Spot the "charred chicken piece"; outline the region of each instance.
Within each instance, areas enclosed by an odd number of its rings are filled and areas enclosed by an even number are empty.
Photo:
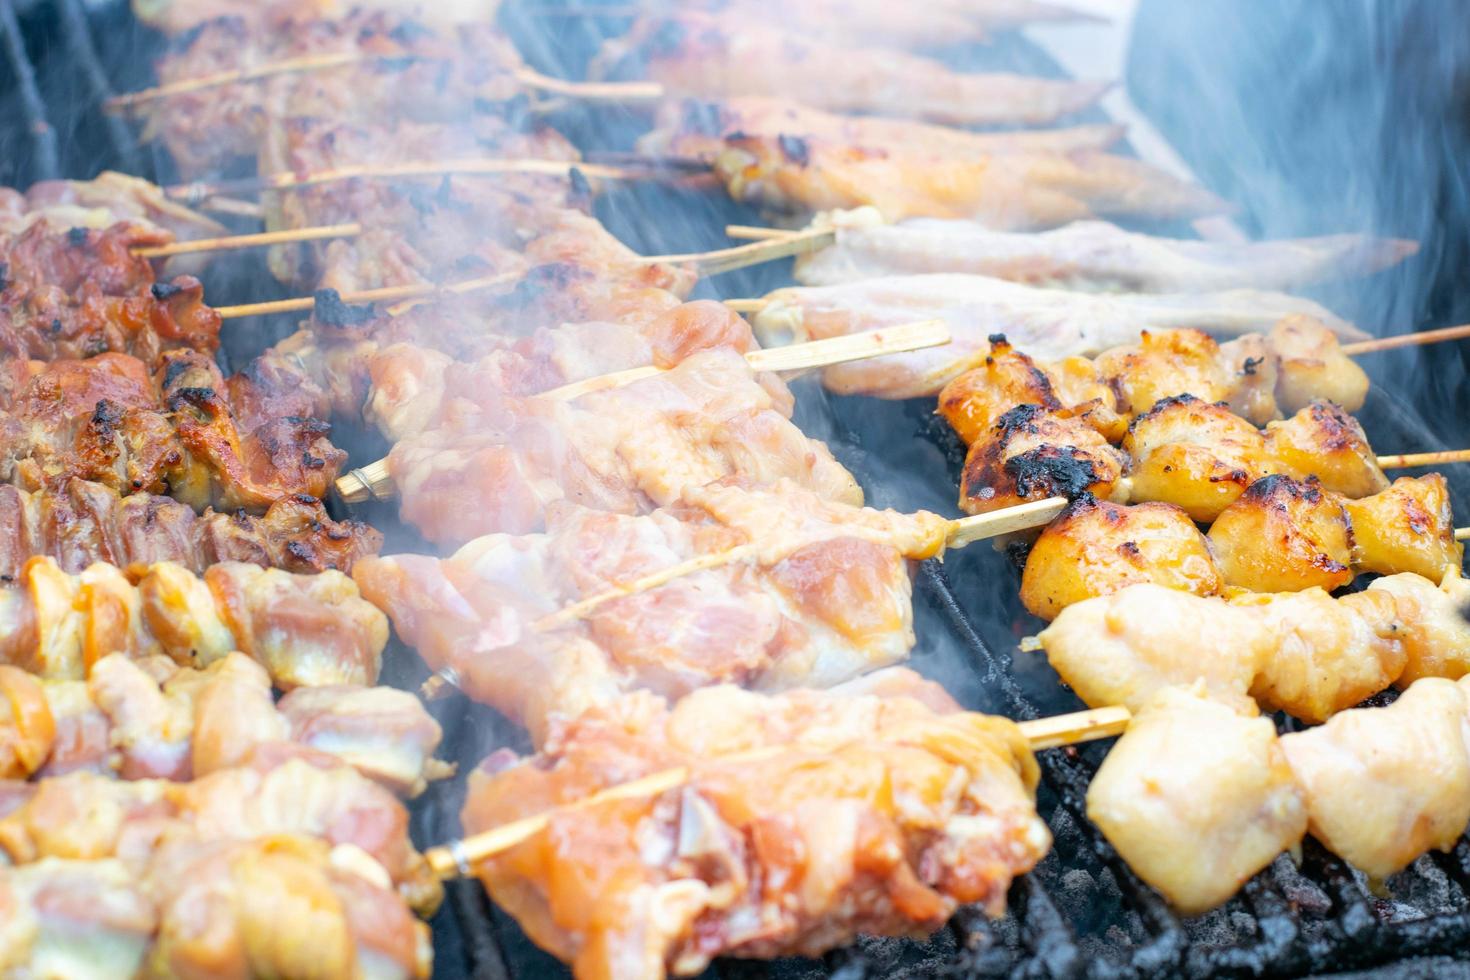
[[[978,274],[1038,286],[1093,292],[1154,292],[1179,294],[1243,289],[1290,290],[1322,281],[1365,275],[1396,264],[1418,249],[1414,242],[1357,235],[1342,235],[1236,244],[1150,236],[1098,221],[1079,221],[1052,230],[1024,233],[997,230],[978,222],[922,218],[887,224],[876,210],[866,208],[819,217],[818,222],[836,228],[836,244],[796,260],[795,279],[805,286],[826,286],[882,276],[940,273]],[[1006,152],[1002,134],[977,134],[943,129],[957,139],[972,138],[984,141],[973,152]],[[856,127],[883,120],[840,119]],[[849,140],[860,145],[876,145],[855,135]]]
[[[1226,584],[1205,537],[1183,511],[1171,504],[1153,503],[1124,506],[1085,496],[1074,501],[1058,518],[1046,527],[1030,549],[1023,572],[1020,595],[1026,610],[1050,622],[1066,607],[1092,597],[1111,594],[1131,585],[1148,582],[1198,595],[1218,595]]]
[[[206,666],[238,649],[265,667],[278,688],[374,683],[389,630],[382,614],[361,598],[351,579],[334,570],[306,576],[231,561],[212,565],[200,577],[169,561],[123,571],[108,564],[95,563],[76,575],[65,574],[51,558],[37,557],[26,562],[15,582],[0,590],[1,661],[54,679],[83,679],[103,656],[118,651],[136,659],[161,654],[181,665]]]
[[[671,95],[711,99],[729,96],[779,96],[824,110],[914,117],[955,124],[1048,123],[1089,106],[1108,88],[1106,84],[1049,80],[1004,74],[987,75],[955,73],[937,61],[888,50],[859,48],[820,40],[815,33],[796,37],[776,27],[737,17],[723,18],[682,11],[677,16],[649,16],[638,21],[626,36],[607,42],[589,70],[596,76],[607,77],[628,60],[636,60],[644,76],[665,86]]]
[[[399,634],[437,670],[449,667],[465,692],[527,725],[541,739],[555,716],[571,717],[630,688],[647,688],[670,697],[729,680],[775,690],[804,685],[827,686],[904,658],[913,642],[908,560],[932,556],[942,549],[949,523],[929,513],[907,515],[840,505],[785,481],[761,491],[730,486],[685,490],[677,504],[639,517],[597,512],[560,503],[548,509],[545,533],[523,536],[491,535],[472,541],[448,559],[403,554],[360,561],[353,574],[366,596],[389,613]],[[543,618],[579,601],[698,557],[715,555],[743,545],[757,545],[757,555],[675,578],[664,585],[607,602],[571,622],[537,625]]]
[[[395,444],[388,458],[404,518],[432,541],[454,544],[494,532],[523,533],[540,529],[547,506],[560,499],[616,513],[635,514],[677,501],[682,490],[736,478],[764,485],[787,479],[831,500],[860,506],[863,494],[852,476],[832,458],[824,444],[806,437],[790,422],[793,398],[778,377],[754,374],[740,354],[726,349],[697,353],[658,376],[615,389],[587,394],[571,403],[543,399],[507,400],[481,408],[456,424],[434,428]]]
[[[1387,489],[1389,481],[1380,467],[1360,423],[1341,407],[1325,401],[1313,401],[1286,420],[1268,424],[1265,431],[1265,443],[1274,467],[1298,477],[1315,476],[1324,488],[1351,499],[1367,497]]]
[[[490,892],[539,945],[571,964],[577,977],[694,975],[717,956],[815,955],[865,934],[925,936],[941,926],[961,903],[978,903],[992,915],[1002,911],[1009,882],[1032,867],[1049,846],[1049,835],[1034,811],[1035,763],[1020,731],[1010,721],[959,711],[952,701],[938,711],[905,691],[924,684],[907,672],[879,695],[805,691],[769,696],[725,686],[698,691],[672,706],[646,694],[628,695],[559,728],[552,747],[532,758],[492,755],[471,777],[462,821],[470,833],[580,800],[612,785],[680,766],[689,767],[688,781],[665,794],[552,812],[548,829],[476,869]]]
[[[1165,501],[1179,506],[1194,520],[1210,524],[1251,485],[1272,471],[1274,464],[1261,431],[1222,404],[1206,402],[1188,394],[1163,398],[1134,420],[1121,446],[1132,462],[1130,498],[1145,501]]]
[[[1087,813],[1132,869],[1182,913],[1195,916],[1221,904],[1280,853],[1299,844],[1306,831],[1308,804],[1270,719],[1243,715],[1197,691],[1167,687],[1141,708],[1093,778],[1087,791]]]
[[[1104,499],[1110,497],[1127,467],[1127,457],[1083,420],[1023,403],[1001,415],[984,438],[970,445],[961,477],[959,507],[968,513],[977,514],[1058,496],[1076,498],[1085,493]]]
[[[1270,475],[1250,485],[1236,501],[1222,510],[1209,530],[1208,541],[1217,558],[1221,574],[1230,585],[1259,592],[1285,592],[1317,587],[1330,592],[1352,581],[1354,527],[1340,497],[1323,490],[1314,477],[1302,482],[1283,475]]]
[[[184,781],[241,764],[257,746],[289,742],[333,756],[399,794],[416,795],[448,769],[432,758],[442,732],[415,696],[393,688],[344,685],[297,689],[275,704],[269,676],[262,666],[242,654],[232,653],[203,669],[180,667],[165,658],[133,660],[122,654],[109,654],[93,664],[84,687],[85,705],[75,704],[78,682],[41,680],[10,666],[0,666],[0,691],[7,692],[8,714],[0,718],[0,757],[0,779],[44,778],[82,770],[129,779],[163,778]]]
[[[156,779],[121,781],[79,771],[6,790],[8,810],[0,819],[0,850],[12,865],[32,866],[50,859],[99,860],[118,858],[134,874],[145,873],[157,856],[159,843],[203,845],[250,841],[282,835],[315,838],[340,864],[402,897],[416,912],[431,913],[441,900],[441,887],[409,839],[407,810],[390,792],[337,760],[293,745],[257,747],[242,765],[214,772],[186,783]]]

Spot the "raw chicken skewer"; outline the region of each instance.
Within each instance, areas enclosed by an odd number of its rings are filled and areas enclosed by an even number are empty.
[[[453,768],[432,758],[441,738],[440,728],[415,696],[394,688],[347,685],[295,689],[276,704],[265,668],[241,653],[231,653],[203,669],[181,667],[167,658],[134,659],[116,652],[93,663],[86,681],[41,679],[10,666],[0,665],[0,689],[7,707],[0,719],[0,779],[42,779],[83,770],[128,779],[158,778],[185,781],[240,764],[259,745],[286,743],[335,757],[398,794],[421,794],[429,781],[449,776]]]
[[[1307,832],[1377,884],[1430,850],[1451,850],[1470,821],[1470,756],[1465,733],[1470,710],[1465,681],[1428,678],[1415,681],[1391,706],[1345,710],[1319,728],[1278,736],[1270,719],[1239,714],[1196,689],[1166,688],[1140,710],[1093,780],[1087,796],[1088,814],[1134,871],[1185,914],[1198,914],[1220,904],[1283,851],[1296,849]]]
[[[794,37],[777,27],[687,13],[674,17],[647,17],[636,23],[626,36],[607,41],[588,70],[595,77],[607,77],[627,58],[636,58],[646,78],[662,85],[670,95],[713,99],[731,96],[780,96],[826,110],[906,116],[959,124],[1044,124],[1089,107],[1109,88],[1107,83],[1059,81],[1010,75],[959,74],[936,61],[897,52],[826,43],[813,35]]]
[[[542,754],[524,759],[497,753],[473,774],[462,820],[471,837],[425,854],[440,876],[475,873],[536,942],[571,964],[577,977],[606,975],[614,963],[630,975],[697,974],[715,955],[814,955],[864,934],[922,936],[940,927],[960,903],[977,903],[999,915],[1010,880],[1032,867],[1050,843],[1032,799],[1037,776],[1031,749],[1116,733],[1126,721],[1126,712],[1063,717],[1022,724],[962,711],[940,688],[906,671],[887,671],[840,690],[764,695],[728,686],[703,690],[671,706],[645,695],[631,695],[581,716]],[[579,867],[592,861],[606,874],[577,876],[569,887],[555,888],[545,869]],[[786,854],[802,854],[803,876],[785,876]],[[592,918],[574,909],[626,908],[627,915]],[[677,906],[677,916],[654,913]]]
[[[729,301],[733,309],[753,312],[752,324],[766,345],[817,339],[936,316],[947,321],[954,339],[945,348],[884,359],[881,363],[824,372],[824,383],[835,392],[889,398],[933,396],[957,376],[983,362],[990,349],[990,338],[999,333],[1040,361],[1055,361],[1077,355],[1092,355],[1118,345],[1136,342],[1140,331],[1188,327],[1230,335],[1266,330],[1287,315],[1305,314],[1327,325],[1339,337],[1367,336],[1308,299],[1246,289],[1214,294],[1129,294],[1093,295],[1031,287],[980,276],[940,274],[881,278],[828,287],[797,287],[778,290],[755,302]]]
[[[485,454],[514,446],[530,434],[538,455],[547,456],[546,440],[555,432],[568,444],[565,457],[540,462],[520,457],[496,494],[502,512],[509,497],[535,496],[536,506],[512,507],[534,516],[549,499],[549,481],[575,487],[581,468],[604,472],[599,491],[609,510],[636,509],[636,501],[614,497],[620,485],[662,504],[692,478],[706,483],[723,475],[780,473],[829,488],[840,499],[861,502],[855,483],[831,461],[821,444],[805,440],[776,415],[790,418],[790,394],[761,374],[772,371],[800,372],[831,364],[946,343],[949,335],[942,321],[927,321],[843,338],[744,354],[743,372],[733,351],[703,351],[670,368],[640,368],[587,379],[535,396],[536,403],[514,407],[499,399],[487,415],[441,429],[430,429],[399,442],[387,459],[349,473],[336,483],[339,495],[348,503],[392,498],[403,481],[405,518],[439,541],[432,515],[443,511],[441,494],[483,492],[485,467],[506,468]],[[534,524],[502,517],[498,522],[490,513],[466,526],[459,515],[453,519],[458,540],[496,530],[531,530]],[[735,431],[745,432],[741,446],[764,442],[768,451],[761,466],[742,458],[748,450],[726,445]],[[621,475],[597,459],[621,459],[628,471]],[[711,447],[694,462],[688,447],[708,441]],[[590,489],[575,492],[571,499],[596,500]],[[550,427],[525,428],[542,418]],[[722,452],[728,459],[721,469],[715,460]],[[536,484],[516,494],[522,480]],[[645,472],[644,463],[655,464],[656,472]],[[789,467],[771,461],[789,457]],[[502,421],[507,412],[520,418]]]
[[[834,503],[785,481],[763,490],[729,486],[686,489],[677,504],[639,517],[602,513],[563,503],[548,509],[545,533],[521,536],[491,535],[474,540],[447,559],[404,554],[359,562],[353,572],[366,597],[388,611],[400,635],[449,681],[528,726],[539,740],[560,716],[569,718],[629,688],[647,688],[673,696],[710,684],[739,680],[766,689],[831,685],[904,658],[913,642],[908,561],[935,556],[949,547],[1043,523],[1062,502],[1048,502],[960,523],[923,512],[907,515]]]
[[[1370,274],[1395,265],[1418,250],[1415,242],[1358,235],[1338,235],[1275,241],[1232,243],[1163,238],[1125,230],[1103,222],[1078,222],[1051,230],[1024,234],[995,230],[976,222],[919,218],[887,224],[874,208],[821,216],[813,226],[835,228],[836,244],[797,260],[794,276],[804,286],[830,286],[857,280],[909,274],[958,273],[982,275],[1034,285],[1076,290],[1173,293],[1210,292],[1242,288],[1289,290],[1319,282]],[[736,238],[782,237],[791,233],[782,229],[727,228]]]
[[[1070,605],[1027,646],[1039,646],[1065,682],[1090,706],[1121,704],[1138,711],[1161,687],[1202,683],[1211,697],[1249,712],[1283,710],[1304,721],[1318,723],[1395,684],[1403,687],[1424,676],[1458,678],[1470,671],[1470,628],[1459,612],[1470,595],[1470,585],[1451,567],[1440,584],[1408,572],[1377,579],[1364,591],[1333,598],[1319,588],[1287,593],[1240,593],[1228,598],[1202,597],[1146,582]]]

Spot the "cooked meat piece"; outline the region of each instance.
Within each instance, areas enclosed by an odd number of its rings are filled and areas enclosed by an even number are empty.
[[[546,399],[505,399],[488,390],[479,396],[500,402],[396,444],[387,459],[405,519],[432,541],[455,544],[492,532],[523,533],[541,528],[547,506],[558,499],[629,515],[675,502],[684,489],[736,478],[766,485],[788,478],[828,499],[861,505],[862,490],[822,443],[808,438],[788,420],[794,407],[790,393],[777,377],[753,373],[741,354],[726,349],[696,353],[660,375],[618,388],[586,394],[572,403]]]
[[[55,743],[57,731],[55,720],[46,699],[46,690],[37,678],[13,666],[0,665],[0,780],[25,779],[43,766]]]
[[[1227,398],[1229,385],[1221,360],[1219,345],[1205,333],[1192,329],[1142,331],[1137,344],[1111,348],[1093,359],[1098,375],[1117,392],[1119,411],[1136,416],[1145,414],[1161,401],[1172,396],[1189,395],[1206,402],[1218,402]]]
[[[160,241],[197,239],[227,234],[227,229],[216,221],[169,198],[160,186],[134,176],[112,171],[104,171],[91,180],[51,180],[33,183],[23,194],[8,188],[0,189],[0,231],[16,235],[42,218],[58,228],[85,228],[101,231],[123,221],[159,235]]]
[[[1032,614],[1050,622],[1067,606],[1095,596],[1111,594],[1133,584],[1148,582],[1201,595],[1218,595],[1226,584],[1203,535],[1183,511],[1167,503],[1146,503],[1128,507],[1083,496],[1044,529],[1029,551],[1022,577],[1020,596],[1023,604]]]
[[[1315,586],[1330,592],[1352,581],[1356,522],[1351,522],[1340,498],[1323,490],[1314,477],[1302,482],[1283,475],[1270,475],[1250,485],[1239,498],[1221,511],[1207,534],[1224,580],[1231,585],[1259,592],[1299,591]]]
[[[46,779],[29,787],[30,795],[0,818],[0,851],[14,865],[32,865],[50,858],[90,860],[117,858],[135,872],[145,871],[155,857],[159,840],[198,845],[248,841],[277,835],[313,837],[398,893],[417,910],[431,913],[442,897],[439,884],[408,838],[408,811],[391,793],[334,759],[290,746],[258,748],[245,765],[212,773],[187,783],[156,779],[122,781],[81,773]]]
[[[736,97],[713,101],[670,99],[659,108],[656,128],[638,139],[638,151],[653,156],[691,156],[709,152],[715,140],[742,134],[759,138],[795,134],[829,144],[843,144],[878,151],[901,150],[959,158],[981,159],[1000,154],[1019,153],[1070,155],[1076,151],[1102,151],[1117,143],[1124,136],[1124,127],[1114,124],[1097,124],[1060,128],[979,132],[899,118],[837,115],[781,97]],[[892,271],[977,271],[982,270],[906,269]]]
[[[1019,405],[1034,405],[1048,412],[1061,412],[1065,406],[1054,390],[1051,378],[1030,357],[1014,348],[1004,336],[998,334],[989,338],[989,351],[978,365],[948,383],[939,394],[937,413],[944,418],[967,445],[984,438],[1004,414]]]
[[[1465,618],[1470,611],[1470,586],[1456,567],[1444,573],[1440,585],[1436,587],[1433,580],[1406,573],[1388,575],[1373,581],[1368,592],[1381,591],[1392,595],[1400,610],[1400,640],[1406,651],[1407,663],[1396,683],[1403,688],[1422,677],[1441,677],[1456,681],[1470,672],[1470,626]]]
[[[779,96],[825,110],[908,116],[958,124],[1047,123],[1091,105],[1109,87],[1105,83],[1058,81],[1003,74],[959,74],[932,60],[898,52],[824,41],[814,34],[794,36],[779,27],[742,18],[717,18],[680,10],[679,15],[639,19],[626,36],[605,43],[590,70],[596,77],[615,72],[625,59],[636,59],[645,77],[664,85],[671,95],[710,98],[730,96]]]
[[[332,521],[319,500],[307,496],[281,498],[259,518],[242,512],[229,514],[206,510],[203,515],[171,498],[140,493],[124,496],[101,484],[73,478],[53,490],[24,491],[12,486],[0,486],[0,581],[16,578],[27,559],[41,554],[55,559],[63,571],[74,574],[99,561],[121,566],[174,561],[197,573],[216,562],[239,560],[304,574],[333,569],[348,572],[355,560],[378,551],[383,536],[361,521]]]
[[[1087,813],[1132,869],[1183,914],[1198,915],[1221,904],[1280,853],[1298,845],[1307,830],[1307,803],[1269,718],[1244,716],[1196,691],[1166,687],[1135,716],[1092,780],[1087,793]]]
[[[970,445],[961,477],[959,507],[968,513],[977,514],[1056,496],[1075,498],[1085,493],[1104,499],[1110,497],[1127,467],[1127,457],[1084,421],[1025,403],[1003,413],[984,437]]]
[[[1106,222],[1080,221],[1047,231],[1020,233],[998,230],[976,221],[913,218],[892,225],[873,210],[861,209],[827,218],[837,229],[836,245],[797,259],[795,277],[804,286],[825,286],[884,276],[942,273],[975,274],[1040,286],[1084,291],[1186,293],[1244,289],[1289,290],[1321,281],[1366,274],[1394,265],[1417,250],[1414,242],[1349,235],[1238,244],[1162,238],[1124,230]],[[959,139],[993,140],[1010,134],[979,134],[944,129]],[[857,132],[847,141],[871,147],[881,145]],[[981,143],[971,153],[1004,152],[1003,146]],[[858,128],[871,122],[864,119],[841,120]]]
[[[118,860],[63,860],[54,858],[20,868],[0,867],[0,967],[13,976],[86,978],[90,980],[131,980],[142,973],[146,955],[158,925],[157,909],[134,874]]]
[[[539,739],[556,715],[570,717],[627,689],[645,687],[670,696],[724,681],[741,681],[765,689],[830,685],[905,657],[913,642],[908,560],[932,556],[943,547],[949,522],[928,513],[908,515],[837,505],[786,481],[763,490],[727,487],[686,490],[677,505],[642,516],[624,516],[557,504],[548,509],[546,532],[522,537],[495,534],[475,540],[447,559],[407,554],[360,561],[353,572],[365,595],[390,613],[398,634],[436,669],[449,668],[464,691],[526,724]],[[542,617],[637,579],[744,545],[756,545],[756,555],[675,578],[665,584],[599,605],[570,623],[540,624]]]
[[[1279,470],[1299,477],[1316,476],[1324,488],[1349,498],[1366,497],[1386,489],[1389,484],[1359,422],[1340,406],[1319,400],[1312,402],[1288,419],[1268,424],[1265,431],[1266,450]]]
[[[1343,505],[1351,521],[1353,563],[1359,570],[1388,574],[1410,571],[1431,581],[1441,579],[1447,567],[1460,568],[1463,561],[1463,544],[1455,540],[1453,518],[1446,480],[1442,474],[1434,473],[1419,477],[1402,477],[1377,493],[1357,499],[1343,499]]]
[[[1162,501],[1178,505],[1196,521],[1211,523],[1254,482],[1274,471],[1275,461],[1268,455],[1266,439],[1254,425],[1229,411],[1227,406],[1204,402],[1190,394],[1159,399],[1147,412],[1135,419],[1121,445],[1132,461],[1130,496],[1134,501]]]
[[[497,752],[472,774],[462,821],[469,833],[552,810],[546,830],[476,869],[491,893],[539,945],[570,963],[577,977],[694,975],[716,957],[814,956],[864,934],[924,937],[941,926],[960,904],[977,903],[994,915],[1002,911],[1009,882],[1035,865],[1051,843],[1032,801],[1038,772],[1021,732],[1010,721],[952,710],[941,713],[908,696],[798,691],[772,697],[726,685],[694,693],[672,706],[646,694],[626,696],[559,728],[553,747],[525,760]],[[608,787],[678,766],[689,767],[685,784],[663,794],[555,810]]]
[[[1390,596],[1369,592],[1333,599],[1319,589],[1279,594],[1244,594],[1229,602],[1145,583],[1067,606],[1038,638],[1055,670],[1091,706],[1123,704],[1138,711],[1160,688],[1202,682],[1210,696],[1226,704],[1252,711],[1252,699],[1316,723],[1391,685],[1405,668],[1406,654],[1399,635],[1406,617]]]
[[[1118,345],[1134,343],[1142,330],[1192,328],[1233,334],[1267,329],[1288,313],[1305,313],[1319,318],[1341,334],[1358,332],[1316,304],[1298,297],[1244,290],[1196,295],[1088,294],[1036,288],[975,275],[938,274],[887,277],[826,287],[795,287],[774,291],[753,321],[758,336],[770,344],[819,339],[934,318],[945,319],[953,336],[951,343],[937,348],[867,360],[825,369],[823,382],[838,393],[904,398],[933,395],[956,376],[977,365],[989,351],[989,337],[1004,333],[1013,345],[1043,363],[1080,354],[1091,355]]]
[[[351,579],[336,570],[305,576],[233,562],[214,564],[200,577],[169,561],[125,572],[98,562],[77,575],[67,575],[48,557],[26,561],[16,581],[0,591],[0,660],[52,679],[82,679],[105,654],[116,652],[139,658],[162,654],[182,665],[206,666],[239,649],[263,665],[279,688],[374,683],[389,631],[383,615],[361,598]]]
[[[1470,822],[1470,752],[1466,745],[1467,699],[1460,686],[1443,679],[1429,678],[1416,681],[1392,706],[1343,712],[1321,727],[1284,736],[1280,742],[1297,779],[1306,792],[1310,833],[1334,853],[1379,882],[1431,849],[1450,850]]]
[[[1276,399],[1285,412],[1300,411],[1319,399],[1334,403],[1349,412],[1358,411],[1363,405],[1369,385],[1368,377],[1361,367],[1341,351],[1336,335],[1323,323],[1309,316],[1288,316],[1272,327],[1267,336],[1267,341],[1276,359]]]

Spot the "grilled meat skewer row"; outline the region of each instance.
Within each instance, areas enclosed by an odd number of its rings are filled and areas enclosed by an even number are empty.
[[[716,956],[814,956],[864,934],[924,937],[940,927],[960,904],[977,903],[994,916],[1003,911],[1007,886],[1045,854],[1051,838],[1035,811],[1036,764],[1021,730],[1011,721],[962,711],[942,688],[896,669],[836,690],[761,694],[726,686],[699,691],[672,705],[646,694],[627,694],[558,727],[555,743],[533,757],[493,754],[471,776],[462,819],[467,832],[499,827],[520,817],[551,811],[546,830],[474,869],[496,901],[520,922],[534,942],[570,963],[577,977],[690,975],[699,972]],[[555,810],[611,786],[679,767],[688,777],[668,792]]]
[[[1249,289],[1288,290],[1321,282],[1368,275],[1393,266],[1418,251],[1416,242],[1351,234],[1239,243],[1164,238],[1126,230],[1105,222],[1079,221],[1048,231],[1022,234],[997,230],[977,222],[921,218],[887,224],[875,208],[821,215],[812,226],[836,230],[836,244],[797,259],[794,276],[804,286],[832,286],[863,279],[916,274],[953,273],[981,275],[1038,286],[1090,291],[1183,293]]]
[[[1424,676],[1460,677],[1470,671],[1470,628],[1459,613],[1470,593],[1457,569],[1450,569],[1440,584],[1408,572],[1376,579],[1365,591],[1334,598],[1318,588],[1286,593],[1237,593],[1225,598],[1198,596],[1146,582],[1068,606],[1035,639],[1059,674],[1090,707],[1121,704],[1137,711],[1162,687],[1202,682],[1212,697],[1246,710],[1283,710],[1307,722],[1318,723],[1393,684],[1405,685]]]
[[[345,685],[294,689],[276,704],[266,669],[241,653],[231,653],[204,668],[182,667],[167,658],[132,659],[118,652],[95,661],[85,681],[41,679],[10,666],[0,666],[0,685],[6,707],[0,718],[0,779],[43,779],[83,770],[128,779],[167,779],[185,781],[237,765],[257,746],[285,741],[335,757],[398,794],[416,795],[452,769],[432,758],[441,738],[440,728],[415,696],[394,688]]]
[[[1470,706],[1465,683],[1427,677],[1411,684],[1392,706],[1346,710],[1318,728],[1278,736],[1270,719],[1239,714],[1195,689],[1168,688],[1143,707],[1093,779],[1087,795],[1088,814],[1136,873],[1185,914],[1198,914],[1221,903],[1281,852],[1296,848],[1307,833],[1378,883],[1431,849],[1450,851],[1470,820],[1470,755],[1465,735]]]
[[[197,576],[171,561],[125,570],[99,562],[74,575],[64,573],[52,558],[36,557],[24,563],[16,580],[0,590],[0,661],[52,680],[83,680],[100,659],[113,652],[136,658],[162,655],[183,666],[204,667],[239,650],[263,665],[279,688],[375,683],[388,634],[388,622],[374,606],[363,600],[352,580],[336,570],[302,575],[236,562],[216,563]]]
[[[1329,592],[1348,584],[1357,573],[1395,574],[1409,571],[1434,581],[1463,562],[1463,545],[1457,541],[1446,482],[1441,474],[1398,479],[1385,490],[1356,500],[1326,491],[1313,477],[1303,482],[1280,474],[1261,478],[1224,510],[1204,535],[1184,511],[1170,503],[1152,502],[1127,506],[1080,497],[1042,531],[1027,553],[1021,584],[1021,601],[1031,613],[1049,621],[1068,605],[1145,581],[1202,595],[1217,595],[1233,589],[1278,593],[1318,587]]]

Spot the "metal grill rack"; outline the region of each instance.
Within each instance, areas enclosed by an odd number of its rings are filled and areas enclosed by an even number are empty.
[[[968,908],[930,941],[867,940],[816,961],[716,962],[709,974],[730,980],[863,980],[878,977],[1045,977],[1068,978],[1295,976],[1384,966],[1401,976],[1417,963],[1426,971],[1470,956],[1470,842],[1463,840],[1452,853],[1422,859],[1392,883],[1387,897],[1374,897],[1342,862],[1308,840],[1300,868],[1283,856],[1223,909],[1199,920],[1181,920],[1135,876],[1085,819],[1085,789],[1104,748],[1043,752],[1040,808],[1057,839],[1051,856],[1011,888],[1009,914],[995,922]],[[142,87],[160,39],[135,28],[123,3],[60,0],[21,11],[12,0],[0,0],[0,182],[17,187],[48,176],[88,176],[108,166],[157,179],[169,168],[135,145],[128,127],[99,111],[110,91]],[[1007,656],[1018,634],[1035,626],[1019,609],[1015,571],[1004,554],[970,548],[944,566],[932,561],[919,566],[916,584],[917,667],[944,682],[965,705],[1024,719],[1077,706],[1046,668]],[[881,506],[946,508],[953,497],[958,445],[925,402],[895,403],[831,397],[810,384],[799,393],[799,420],[807,431],[826,439]],[[563,968],[531,945],[512,921],[490,905],[476,882],[452,882],[434,928],[438,976],[488,980],[565,976]],[[643,252],[675,252],[723,244],[722,224],[756,219],[718,196],[661,188],[637,187],[615,192],[599,204],[600,218]],[[454,696],[433,706],[463,771],[499,745],[524,746],[524,736],[489,710]],[[1434,409],[1375,389],[1362,417],[1375,443],[1407,452],[1433,448],[1443,439],[1426,421]],[[573,75],[602,33],[622,29],[623,20],[598,18],[556,23],[523,49],[544,69]],[[419,844],[442,841],[457,831],[457,787],[440,784],[413,807],[413,828]],[[582,145],[626,150],[630,133],[574,107],[559,123]],[[761,268],[722,278],[717,285],[725,295],[755,295],[789,281],[785,268]],[[987,66],[1056,74],[1038,51],[1018,42],[986,51]],[[396,646],[389,651],[385,681],[412,689],[425,673],[412,653]],[[1452,473],[1456,511],[1470,515],[1470,483]],[[258,298],[267,279],[243,257],[233,275],[248,278]]]

